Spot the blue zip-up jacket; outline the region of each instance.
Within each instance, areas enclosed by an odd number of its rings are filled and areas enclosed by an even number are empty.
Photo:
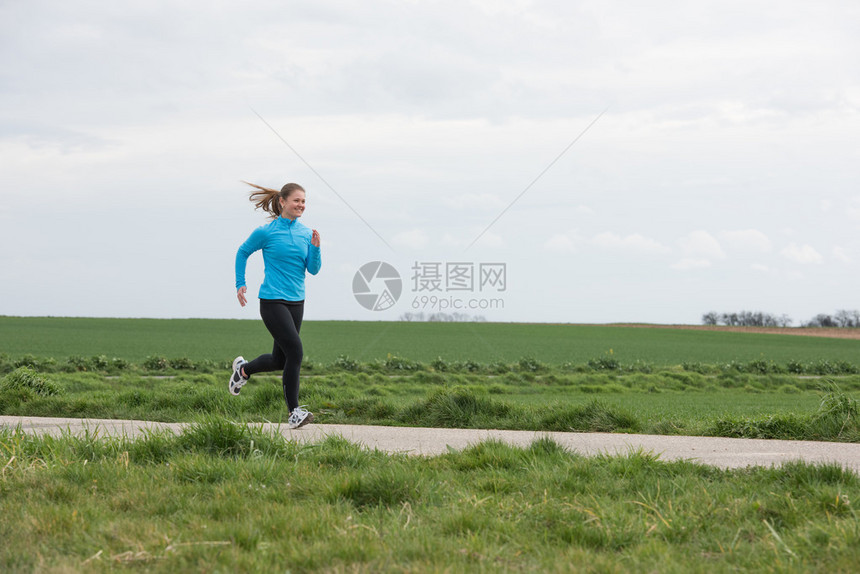
[[[247,259],[253,253],[262,249],[265,269],[265,277],[259,292],[259,299],[279,299],[289,301],[303,301],[305,297],[305,271],[316,275],[321,267],[321,249],[311,244],[312,230],[296,220],[280,217],[267,224],[255,229],[238,250],[235,263],[236,290],[245,286],[245,274]]]

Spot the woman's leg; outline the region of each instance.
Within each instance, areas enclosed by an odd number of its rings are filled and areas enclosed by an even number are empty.
[[[277,342],[275,340],[272,353],[260,355],[254,360],[247,362],[243,365],[241,374],[247,378],[254,374],[263,372],[278,371],[284,370],[285,357]]]
[[[303,358],[303,346],[299,334],[303,317],[303,311],[304,305],[303,304],[289,305],[286,306],[292,318],[295,331],[293,342],[291,346],[292,353],[287,353],[287,359],[284,367],[283,378],[283,389],[285,401],[291,413],[299,404],[300,371]]]
[[[256,373],[279,370],[283,370],[283,388],[285,400],[291,413],[298,405],[299,376],[303,353],[302,343],[299,335],[303,314],[303,304],[289,305],[277,302],[260,301],[260,312],[264,323],[274,339],[273,353],[261,355],[252,361],[244,365],[245,375],[250,376]]]

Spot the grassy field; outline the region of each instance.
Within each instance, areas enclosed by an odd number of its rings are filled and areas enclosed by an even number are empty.
[[[661,462],[647,453],[583,458],[544,438],[523,449],[491,441],[436,457],[422,458],[368,451],[336,438],[306,446],[218,419],[200,422],[178,436],[154,433],[142,439],[36,438],[8,431],[0,432],[0,538],[20,542],[0,545],[0,571],[104,572],[126,567],[145,571],[436,572],[570,572],[854,572],[860,559],[860,521],[853,504],[860,480],[837,466],[794,463],[780,469],[720,470],[686,462]]]
[[[503,375],[422,371],[404,373],[337,371],[303,377],[300,400],[309,406],[319,423],[369,424],[465,428],[486,428],[583,432],[596,431],[860,442],[860,375],[805,378],[790,375],[734,373],[713,376],[676,370],[647,373],[566,372],[550,369],[538,373],[513,370]],[[255,376],[236,398],[226,391],[227,375],[176,371],[169,375],[150,375],[133,372],[109,377],[99,372],[43,373],[22,366],[0,378],[0,414],[10,415],[137,419],[176,422],[197,420],[213,415],[236,421],[283,421],[286,415],[280,381],[276,376]]]
[[[319,422],[569,431],[604,431],[849,441],[860,441],[856,399],[860,396],[860,362],[854,362],[859,341],[781,335],[624,327],[539,325],[398,323],[307,323],[304,336],[307,347],[324,347],[330,363],[305,358],[301,398],[314,411]],[[244,421],[282,420],[285,414],[278,376],[256,376],[238,398],[224,392],[231,354],[219,355],[211,349],[226,349],[242,330],[264,331],[259,321],[224,321],[15,318],[3,317],[0,360],[0,413],[39,416],[68,416],[188,421],[213,414]],[[266,350],[271,342],[263,331],[256,349]],[[471,348],[465,341],[484,343]]]
[[[794,360],[803,362],[844,360],[860,365],[860,340],[766,334],[616,326],[549,325],[481,323],[437,323],[308,321],[301,327],[306,357],[312,361],[327,364],[344,355],[363,362],[385,359],[389,354],[427,363],[440,357],[447,361],[514,362],[524,357],[532,357],[547,364],[582,363],[610,352],[623,363],[645,362],[659,366],[678,365],[685,362],[718,363],[764,359],[782,363]],[[138,362],[149,356],[184,357],[194,360],[228,361],[237,355],[254,356],[271,348],[271,338],[260,320],[188,320],[0,317],[0,352],[14,357],[26,354],[59,359],[71,356],[104,355]]]
[[[23,542],[0,545],[0,571],[225,571],[360,572],[446,571],[723,572],[853,572],[860,561],[860,522],[853,504],[860,478],[835,466],[794,464],[778,469],[719,470],[686,462],[661,462],[648,453],[584,458],[541,439],[525,450],[491,442],[428,459],[366,451],[337,438],[305,446],[228,421],[283,421],[286,416],[278,376],[256,376],[236,398],[225,390],[229,361],[239,352],[251,357],[271,344],[259,321],[190,321],[0,318],[0,414],[195,421],[182,435],[152,433],[139,440],[88,437],[35,437],[0,429],[0,540]],[[547,430],[629,432],[823,440],[860,441],[860,342],[809,337],[605,326],[363,323],[307,323],[303,331],[307,352],[300,395],[321,422]]]

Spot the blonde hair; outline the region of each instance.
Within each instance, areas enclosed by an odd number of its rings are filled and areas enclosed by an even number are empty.
[[[258,190],[250,192],[249,199],[255,203],[255,208],[260,209],[270,214],[273,219],[277,219],[281,214],[281,206],[279,198],[287,199],[294,191],[305,191],[303,187],[295,183],[287,183],[279,191],[244,181],[242,182]]]

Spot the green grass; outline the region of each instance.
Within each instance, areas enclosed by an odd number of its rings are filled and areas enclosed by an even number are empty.
[[[427,371],[335,371],[303,376],[300,396],[321,423],[361,424],[566,431],[590,431],[846,441],[860,442],[860,417],[855,406],[860,394],[860,374],[829,378],[802,378],[794,375],[729,372],[718,375],[704,375],[675,369],[652,372],[569,372],[559,368],[545,368],[540,372],[520,371],[514,366],[502,374]],[[39,373],[28,367],[20,367],[0,378],[0,415],[138,419],[174,422],[191,421],[213,415],[246,422],[283,422],[286,414],[279,377],[273,375],[255,376],[237,398],[226,392],[227,371],[212,373],[184,372],[152,376],[129,371],[112,377],[99,372]]]
[[[860,364],[860,340],[845,340],[814,337],[613,326],[549,325],[521,324],[306,321],[302,329],[306,358],[317,363],[330,363],[343,355],[362,362],[383,360],[390,355],[428,363],[440,357],[445,361],[514,362],[527,356],[551,365],[569,363],[581,364],[610,357],[625,364],[640,362],[661,366],[695,363],[714,364],[763,360],[784,364],[789,362],[844,361]],[[260,320],[41,318],[0,317],[0,351],[11,356],[30,355],[60,359],[72,356],[94,356],[119,357],[129,361],[142,361],[149,356],[182,357],[192,360],[230,361],[237,355],[253,356],[271,349],[271,338]]]
[[[286,415],[278,376],[256,376],[237,398],[226,392],[229,361],[239,352],[247,357],[268,350],[272,343],[260,321],[77,319],[0,317],[0,410],[0,414],[194,421],[182,434],[150,433],[142,439],[32,436],[0,429],[0,540],[17,542],[0,545],[0,571],[250,571],[337,572],[470,571],[851,572],[860,561],[860,523],[853,505],[860,478],[836,466],[793,463],[781,468],[721,470],[685,462],[662,462],[646,452],[583,458],[544,438],[523,449],[492,442],[428,459],[367,451],[338,438],[304,446],[230,421],[283,421]],[[708,435],[823,440],[860,441],[860,342],[793,336],[598,326],[309,322],[302,328],[306,352],[301,396],[321,422]]]
[[[568,452],[547,438],[522,449],[491,441],[429,459],[364,450],[336,437],[308,446],[211,417],[177,435],[153,433],[139,440],[32,436],[0,430],[0,540],[0,570],[9,572],[141,570],[155,572],[200,571],[382,572],[435,571],[733,572],[738,571],[851,572],[860,561],[860,523],[853,503],[860,479],[835,465],[788,464],[784,467],[721,470],[688,462],[662,462],[645,452],[587,458]]]
[[[857,412],[842,407],[842,420],[820,416],[822,396],[841,397],[854,402],[860,392],[860,367],[853,352],[858,342],[806,337],[596,326],[387,323],[309,323],[305,332],[306,347],[325,345],[338,351],[328,364],[306,356],[301,400],[315,412],[318,422],[570,431],[604,431],[850,441],[860,441]],[[259,321],[52,319],[2,317],[3,339],[24,355],[0,353],[0,414],[144,419],[166,421],[189,421],[212,414],[245,421],[282,421],[285,413],[278,376],[256,376],[237,399],[224,391],[232,353],[218,359],[218,344],[234,343],[246,327],[262,333],[258,350],[265,351],[271,343]],[[574,348],[581,361],[561,360],[552,348]],[[484,353],[471,356],[466,340],[485,342]],[[829,377],[838,386],[821,393],[822,377]],[[498,356],[485,350],[505,344],[511,351]],[[413,355],[381,353],[391,347]],[[326,336],[313,344],[314,328]],[[198,351],[182,345],[208,343]],[[27,341],[40,340],[43,346],[36,350]]]

